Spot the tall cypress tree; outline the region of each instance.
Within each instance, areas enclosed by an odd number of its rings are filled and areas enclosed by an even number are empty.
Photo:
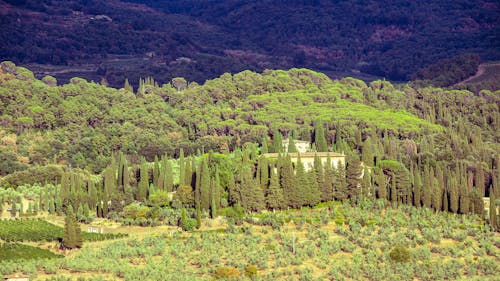
[[[273,135],[272,150],[271,152],[275,153],[279,153],[283,152],[283,139],[281,133],[277,130],[275,130]]]
[[[164,179],[164,187],[167,192],[172,192],[173,190],[174,183],[173,182],[173,171],[172,166],[170,161],[165,157]]]
[[[321,121],[317,120],[314,125],[314,143],[318,152],[327,152],[328,148],[324,132],[324,129]]]
[[[421,203],[422,197],[422,181],[420,173],[417,169],[414,169],[414,176],[413,187],[414,203],[413,201],[414,206],[418,207],[422,206],[422,201]]]
[[[328,154],[326,163],[325,164],[324,171],[323,180],[321,184],[321,198],[323,202],[332,201],[334,200],[334,169],[332,165],[331,159],[329,154]]]
[[[376,182],[377,186],[377,190],[378,198],[387,200],[387,179],[382,169],[377,169]]]
[[[210,173],[207,161],[204,157],[200,166],[200,197],[201,209],[204,210],[209,210],[210,204]]]
[[[298,152],[297,148],[293,139],[291,135],[289,135],[288,138],[288,146],[287,144],[288,152],[290,153],[294,153]]]
[[[433,175],[430,171],[428,166],[425,166],[424,170],[423,185],[423,190],[422,194],[423,200],[423,206],[427,208],[431,208],[432,204],[432,197],[433,191],[432,187],[433,183]]]
[[[184,151],[182,147],[180,150],[180,154],[178,162],[179,164],[179,185],[185,185],[185,181],[184,183],[185,177],[185,166],[184,168],[185,163],[184,156]]]
[[[138,188],[136,197],[138,201],[144,201],[147,197],[147,193],[149,186],[149,170],[146,161],[143,157],[142,162],[140,168],[140,179],[138,184]]]
[[[262,140],[261,148],[260,150],[261,154],[264,154],[269,152],[269,150],[267,140],[267,136],[264,136]]]
[[[496,193],[495,195],[496,190],[491,187],[490,190],[490,194],[489,199],[490,197],[489,216],[489,220],[491,228],[495,230],[499,230],[498,229],[499,224],[496,212],[497,207],[496,200]]]
[[[306,173],[306,176],[309,180],[309,185],[306,191],[307,197],[307,205],[311,206],[315,206],[321,202],[321,191],[317,181],[316,169],[313,169]]]
[[[296,189],[295,178],[293,166],[290,156],[288,154],[282,158],[280,168],[280,182],[283,189],[285,199],[290,207],[296,208],[300,207],[300,197]]]
[[[71,205],[69,205],[67,209],[67,213],[65,219],[64,235],[62,242],[65,247],[71,249],[77,248],[81,248],[83,241],[80,227],[77,221],[76,216]]]
[[[352,199],[356,199],[361,193],[361,181],[360,177],[362,173],[362,169],[360,160],[355,156],[348,156],[346,170],[347,193],[348,197]]]
[[[160,165],[159,161],[158,156],[155,155],[154,159],[153,174],[153,185],[158,188],[162,189],[164,187],[160,187],[159,185],[160,175]]]
[[[282,188],[280,186],[279,182],[279,178],[277,174],[272,167],[270,171],[271,175],[270,182],[267,194],[266,195],[266,199],[267,207],[270,209],[280,209],[284,208],[286,203],[284,197]]]

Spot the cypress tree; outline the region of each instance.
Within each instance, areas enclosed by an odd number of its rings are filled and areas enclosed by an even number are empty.
[[[314,125],[314,143],[318,152],[327,152],[328,148],[326,140],[324,133],[324,129],[321,121],[317,120]]]
[[[297,149],[297,148],[293,139],[291,135],[289,135],[288,138],[288,146],[287,144],[288,152],[290,153],[294,153],[298,152]]]
[[[475,177],[475,182],[476,191],[480,194],[478,195],[482,197],[485,196],[485,180],[484,173],[483,169],[482,162],[477,162]]]
[[[361,181],[360,177],[362,172],[361,162],[357,157],[353,156],[348,156],[346,171],[347,192],[348,198],[355,199],[361,194]]]
[[[210,172],[208,168],[208,164],[206,159],[203,158],[200,167],[200,197],[201,209],[204,210],[209,210],[210,204]]]
[[[184,156],[184,151],[182,147],[180,150],[180,151],[178,163],[179,163],[179,186],[185,185],[185,181],[184,183],[185,177],[185,166],[184,168],[185,163]]]
[[[259,161],[260,181],[261,187],[265,194],[269,183],[269,164],[267,158],[260,158]]]
[[[161,189],[164,188],[159,186],[160,172],[160,166],[158,157],[155,155],[154,159],[153,174],[153,184],[154,186],[159,188]]]
[[[423,191],[422,195],[423,199],[423,203],[424,207],[429,208],[431,208],[432,204],[432,194],[433,190],[432,189],[433,179],[433,175],[431,174],[428,166],[425,166],[424,170],[423,187]]]
[[[432,203],[433,207],[436,211],[440,211],[442,208],[442,190],[440,186],[439,185],[438,179],[432,176],[433,175],[433,171],[431,167],[431,181],[432,199]]]
[[[76,219],[75,214],[71,205],[69,205],[67,209],[67,213],[65,219],[65,223],[63,240],[62,242],[65,247],[71,249],[77,248],[81,248],[83,242],[80,227]]]
[[[146,161],[143,157],[142,162],[140,169],[140,179],[138,184],[137,199],[139,201],[144,201],[147,197],[147,193],[149,186],[149,170]]]
[[[316,169],[313,169],[308,172],[304,175],[308,178],[309,184],[307,189],[306,190],[307,200],[306,204],[310,206],[314,206],[320,203],[321,201],[321,191],[317,181]]]
[[[264,136],[262,140],[261,150],[260,150],[262,155],[263,154],[270,152],[269,151],[267,140],[267,136]]]
[[[361,184],[361,194],[363,197],[368,196],[374,196],[374,194],[372,194],[372,183],[371,174],[369,170],[365,167],[363,171],[363,176]]]
[[[125,90],[133,93],[134,91],[133,92],[133,88],[130,84],[128,80],[128,78],[125,79],[124,88]]]
[[[453,174],[448,180],[448,184],[449,198],[450,202],[449,207],[450,211],[454,213],[458,213],[459,205],[459,197],[457,179],[456,177],[459,175]]]
[[[332,201],[334,200],[334,169],[332,165],[331,159],[329,154],[328,154],[326,163],[325,164],[324,171],[323,180],[320,186],[321,186],[321,198],[323,202]]]
[[[284,152],[283,151],[283,141],[281,133],[277,130],[275,130],[273,135],[272,150],[271,152],[278,153]]]
[[[297,192],[296,188],[294,171],[290,156],[287,154],[282,160],[280,171],[280,182],[283,189],[285,199],[290,207],[296,208],[300,207],[300,196]]]
[[[382,169],[377,169],[376,182],[377,186],[377,190],[378,198],[387,200],[387,180],[385,175]]]
[[[421,200],[422,190],[422,181],[421,177],[420,172],[415,169],[414,172],[413,195],[414,193],[414,206],[418,207],[422,206]]]
[[[189,186],[193,186],[193,170],[196,169],[195,159],[193,156],[192,161],[189,161],[189,157],[185,162],[185,170],[184,175],[185,179],[183,180],[184,184]]]
[[[496,204],[496,196],[495,191],[491,186],[490,188],[490,193],[489,197],[490,201],[489,212],[489,219],[490,227],[494,230],[498,229],[497,228],[498,222],[497,223]]]
[[[165,159],[164,178],[165,176],[164,183],[164,187],[167,192],[172,192],[173,190],[174,183],[173,182],[173,171],[171,163],[168,159]]]
[[[282,188],[280,186],[279,182],[279,178],[277,174],[272,167],[270,171],[271,175],[270,182],[266,198],[267,207],[272,210],[277,209],[281,209],[285,207],[285,201]]]
[[[371,167],[374,166],[374,157],[373,146],[371,142],[371,138],[367,138],[363,144],[362,149],[362,162],[366,165]]]

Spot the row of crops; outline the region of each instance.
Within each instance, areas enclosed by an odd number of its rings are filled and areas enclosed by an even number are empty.
[[[63,238],[64,228],[52,224],[42,219],[16,219],[14,220],[0,220],[0,239],[9,242],[36,241],[34,242],[43,241],[55,241]],[[97,241],[120,238],[126,236],[126,234],[104,234],[83,232],[82,234],[84,241]]]

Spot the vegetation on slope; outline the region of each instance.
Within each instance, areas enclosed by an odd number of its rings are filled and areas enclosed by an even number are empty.
[[[112,277],[127,280],[151,279],[156,280],[212,280],[219,277],[237,276],[238,280],[320,280],[332,278],[346,280],[495,280],[499,262],[499,233],[492,232],[475,216],[458,216],[409,206],[389,207],[383,201],[371,202],[366,201],[354,208],[349,204],[337,204],[317,209],[270,213],[258,220],[250,216],[242,226],[229,225],[221,230],[169,234],[157,233],[141,238],[129,238],[104,244],[94,245],[86,244],[78,253],[64,259],[45,261],[28,261],[21,264],[7,261],[0,262],[0,274],[8,274],[19,270],[31,274],[37,274],[37,270],[42,270],[51,276],[57,273],[61,278],[75,274],[110,273]],[[403,248],[403,259],[395,258],[395,250]],[[263,219],[272,223],[262,224]],[[254,272],[249,277],[248,271]]]

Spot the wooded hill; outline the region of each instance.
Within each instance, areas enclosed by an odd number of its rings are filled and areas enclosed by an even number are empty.
[[[140,87],[135,91],[127,84],[121,89],[114,89],[74,77],[69,84],[58,86],[52,76],[37,81],[29,70],[4,61],[1,65],[0,88],[2,186],[15,186],[40,182],[61,183],[61,191],[53,200],[72,202],[76,211],[81,203],[96,206],[102,216],[104,206],[97,206],[87,200],[114,197],[120,202],[125,198],[146,202],[159,191],[168,192],[183,188],[189,198],[179,204],[202,211],[240,203],[248,210],[256,211],[268,208],[300,207],[334,199],[356,199],[362,196],[373,196],[403,203],[462,213],[482,213],[482,197],[495,195],[491,190],[498,190],[499,112],[499,93],[485,90],[477,94],[471,92],[428,87],[414,88],[408,85],[393,85],[386,81],[375,81],[369,84],[352,78],[333,80],[322,74],[304,69],[266,71],[261,74],[246,71],[232,75],[226,74],[200,85],[177,78],[168,84],[159,85],[151,79],[141,80]],[[293,167],[285,155],[275,163],[256,156],[262,152],[282,152],[279,143],[283,137],[310,141],[318,151],[343,151],[348,155],[347,169],[336,171],[319,165],[309,172],[303,171],[299,164]],[[284,205],[271,205],[270,195],[280,197]],[[361,180],[361,161],[371,169]],[[70,171],[68,167],[83,169],[87,172]],[[90,196],[91,185],[95,190],[95,197]],[[103,172],[99,178],[89,175]]]

